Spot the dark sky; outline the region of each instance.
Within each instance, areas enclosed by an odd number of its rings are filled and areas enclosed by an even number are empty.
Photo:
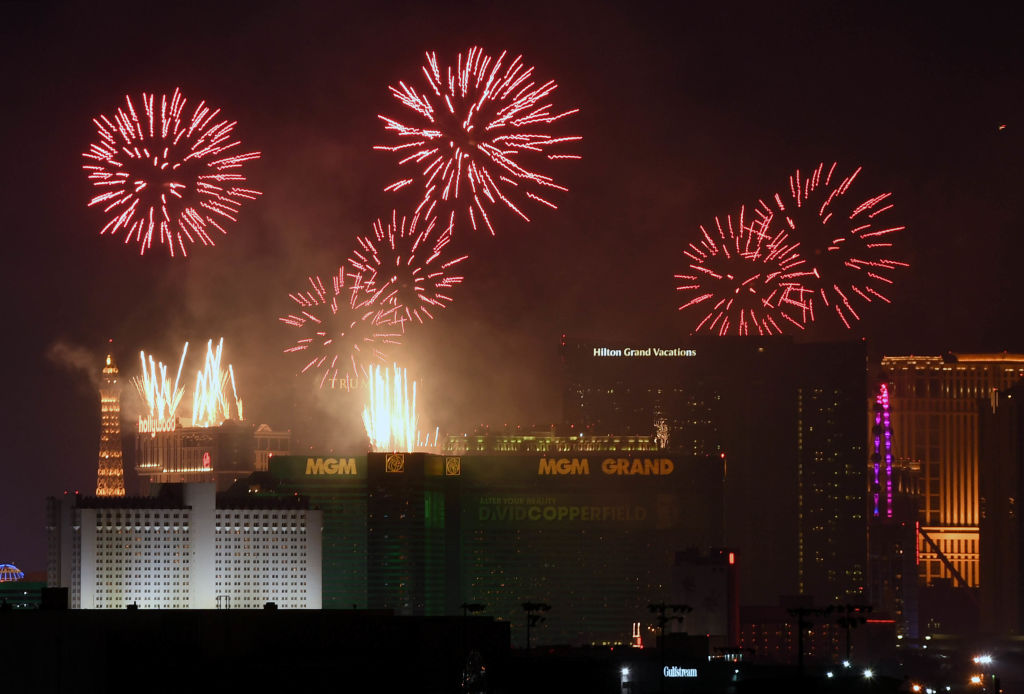
[[[863,193],[892,191],[897,219],[908,227],[897,242],[911,269],[897,275],[893,305],[871,310],[846,336],[814,328],[801,339],[867,337],[872,355],[981,350],[1024,351],[1024,304],[1019,300],[1022,221],[1022,43],[1017,25],[995,6],[939,15],[936,5],[883,3],[718,5],[548,2],[377,3],[0,3],[0,152],[0,199],[4,228],[2,283],[8,306],[3,353],[3,474],[0,478],[0,559],[34,571],[45,568],[44,497],[68,489],[94,490],[100,412],[93,382],[109,340],[126,376],[136,375],[139,349],[175,362],[182,342],[224,337],[250,420],[309,432],[330,446],[362,447],[355,400],[319,392],[281,352],[290,337],[277,320],[310,273],[328,274],[350,254],[354,236],[410,198],[381,192],[396,176],[394,160],[370,148],[384,139],[377,114],[397,111],[387,85],[416,78],[427,49],[447,60],[472,45],[523,55],[541,79],[557,79],[556,106],[581,108],[565,130],[583,136],[581,163],[563,163],[552,173],[571,189],[554,211],[533,207],[531,224],[498,214],[496,238],[479,234],[461,239],[471,254],[453,304],[430,325],[410,333],[397,357],[421,380],[425,419],[450,433],[490,425],[553,423],[559,416],[558,336],[684,340],[693,319],[679,312],[673,277],[698,227],[784,187],[790,173],[824,161],[862,167]],[[184,263],[98,236],[102,214],[85,206],[91,194],[80,160],[96,133],[90,119],[113,110],[126,93],[170,92],[179,85],[192,103],[205,98],[238,123],[235,133],[263,158],[246,170],[262,193],[214,249],[197,248]],[[137,407],[129,391],[123,408]]]

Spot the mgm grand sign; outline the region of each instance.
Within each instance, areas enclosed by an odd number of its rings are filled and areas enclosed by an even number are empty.
[[[675,468],[673,461],[668,458],[605,458],[598,463],[595,459],[594,464],[595,475],[598,470],[605,475],[627,475],[648,476],[659,475],[663,476],[672,474]],[[591,464],[589,458],[540,458],[537,475],[591,475]]]

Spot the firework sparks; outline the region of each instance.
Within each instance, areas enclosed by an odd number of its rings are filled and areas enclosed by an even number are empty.
[[[808,272],[801,281],[809,289],[806,304],[810,320],[815,320],[816,303],[834,314],[846,328],[851,328],[851,321],[860,319],[854,304],[878,301],[892,303],[887,295],[894,269],[909,267],[907,263],[893,259],[893,235],[906,227],[884,223],[885,213],[892,208],[891,192],[863,199],[852,195],[849,190],[862,169],[860,167],[844,178],[836,173],[836,162],[826,168],[823,162],[807,177],[798,171],[789,178],[789,194],[776,194],[768,202],[762,201],[758,212],[759,220],[769,233],[789,233],[800,238]]]
[[[196,427],[216,427],[231,418],[230,403],[228,399],[228,384],[236,409],[238,421],[244,420],[242,401],[237,394],[232,366],[229,364],[226,371],[221,366],[223,350],[223,337],[215,349],[209,339],[204,366],[197,374],[193,400],[193,412],[192,425]]]
[[[242,186],[247,181],[241,170],[245,163],[260,158],[260,152],[238,153],[240,142],[231,138],[236,123],[218,119],[220,112],[200,101],[189,118],[184,115],[186,100],[177,88],[172,96],[142,93],[141,106],[138,110],[129,95],[111,118],[102,115],[94,120],[99,137],[82,156],[87,160],[83,167],[97,192],[88,205],[102,208],[110,217],[100,233],[114,235],[123,231],[125,243],[138,242],[141,255],[152,247],[154,236],[173,258],[179,250],[186,257],[189,244],[214,245],[211,228],[223,234],[225,220],[235,222],[242,202],[257,198],[261,192]]]
[[[782,334],[784,326],[802,329],[806,313],[804,300],[806,292],[801,283],[805,274],[797,243],[791,243],[785,231],[770,237],[761,222],[749,223],[742,208],[734,224],[733,216],[727,216],[724,223],[718,217],[711,232],[701,225],[701,239],[683,251],[689,262],[688,270],[675,276],[680,282],[676,289],[684,293],[685,301],[678,310],[695,308],[705,313],[694,331],[718,334],[757,335]]]
[[[141,377],[131,380],[148,409],[148,416],[140,415],[138,425],[139,433],[149,433],[154,435],[158,432],[173,431],[176,427],[176,411],[184,393],[184,387],[178,387],[188,345],[187,341],[183,349],[177,373],[173,383],[167,378],[167,367],[161,362],[156,362],[152,356],[147,357],[145,352],[140,352],[141,368]]]
[[[451,269],[469,256],[446,258],[441,254],[452,238],[447,234],[434,234],[435,219],[421,224],[418,216],[398,218],[394,210],[387,226],[379,219],[373,223],[374,236],[358,237],[358,247],[348,261],[357,277],[361,277],[368,303],[380,308],[378,322],[404,326],[405,322],[431,320],[434,312],[447,306],[452,300],[449,294],[451,288],[462,282],[463,277],[451,274]]]
[[[298,309],[278,319],[284,324],[302,331],[303,336],[297,339],[293,345],[285,349],[285,353],[303,353],[307,360],[300,373],[315,372],[320,374],[319,385],[342,383],[347,387],[353,379],[365,378],[372,363],[385,361],[384,348],[388,345],[396,345],[400,336],[394,327],[383,322],[381,309],[371,304],[366,296],[359,277],[340,268],[332,278],[328,289],[319,276],[308,277],[310,289],[289,294]]]
[[[419,431],[419,418],[416,406],[416,381],[411,381],[411,391],[406,369],[395,365],[388,371],[375,364],[370,371],[367,401],[362,416],[365,428],[374,451],[385,452],[424,450],[437,450],[439,429],[435,429],[433,442]]]
[[[456,210],[463,210],[474,230],[480,225],[495,233],[487,208],[499,201],[526,221],[530,221],[522,206],[525,199],[556,209],[547,191],[567,191],[566,187],[535,169],[545,162],[581,158],[562,149],[583,139],[578,136],[557,136],[542,131],[577,112],[578,108],[556,113],[548,100],[557,87],[553,80],[538,85],[533,78],[533,68],[525,66],[520,55],[506,63],[507,52],[494,59],[477,46],[458,56],[456,64],[442,69],[435,53],[427,53],[422,73],[428,85],[424,91],[403,82],[389,88],[394,98],[412,113],[406,122],[380,114],[385,130],[397,137],[397,144],[379,145],[374,149],[398,154],[400,164],[416,167],[424,191],[417,212],[429,216],[436,211],[447,220],[449,230],[455,226]],[[402,178],[389,185],[385,190],[397,191],[416,182],[414,178]]]

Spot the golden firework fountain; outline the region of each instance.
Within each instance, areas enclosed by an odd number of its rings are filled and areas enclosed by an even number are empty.
[[[434,430],[432,441],[429,434],[423,434],[419,429],[420,423],[416,405],[416,381],[409,381],[406,369],[395,364],[390,370],[375,366],[370,368],[367,392],[367,401],[362,417],[372,450],[377,452],[418,451],[437,452],[439,428]]]

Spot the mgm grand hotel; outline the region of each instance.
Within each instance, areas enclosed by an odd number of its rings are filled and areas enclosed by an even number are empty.
[[[355,457],[313,456],[272,456],[267,472],[258,472],[243,482],[251,495],[302,495],[323,512],[323,608],[391,609],[405,615],[452,615],[474,610],[510,621],[517,641],[525,641],[524,602],[545,603],[552,606],[534,628],[534,643],[595,644],[628,642],[634,622],[650,622],[648,604],[671,602],[673,565],[677,550],[718,546],[722,541],[723,470],[721,457],[682,455],[656,450],[651,437],[638,437],[648,444],[638,453],[587,451],[487,454],[372,453]]]

